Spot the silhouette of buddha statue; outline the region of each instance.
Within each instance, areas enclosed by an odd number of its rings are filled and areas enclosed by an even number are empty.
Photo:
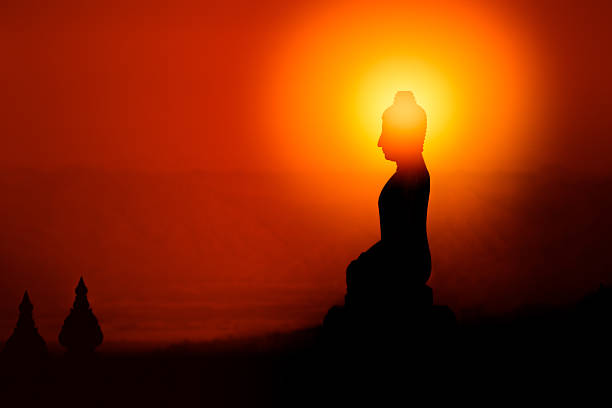
[[[352,308],[373,311],[381,307],[409,311],[432,306],[431,289],[425,285],[431,274],[431,259],[427,236],[426,225],[428,203],[430,190],[430,177],[422,155],[427,124],[426,113],[416,102],[412,92],[403,91],[396,94],[393,105],[386,109],[382,117],[382,130],[378,144],[382,149],[386,159],[397,163],[397,170],[382,189],[378,200],[380,223],[381,239],[369,249],[352,262],[347,269],[347,285],[346,306]]]
[[[378,143],[387,159],[397,163],[396,171],[383,187],[378,200],[381,239],[348,265],[346,272],[347,289],[344,306],[333,306],[328,312],[323,322],[321,339],[328,361],[349,369],[345,371],[347,378],[355,378],[351,367],[368,367],[368,361],[385,361],[385,356],[396,362],[399,356],[406,356],[412,364],[420,360],[420,368],[429,366],[423,350],[432,350],[452,339],[455,317],[448,306],[433,305],[432,289],[426,284],[431,274],[431,258],[426,227],[430,188],[430,176],[422,155],[428,120],[424,111],[417,103],[412,92],[396,93],[392,106],[385,110],[382,117],[382,130]],[[357,373],[365,374],[357,368]]]

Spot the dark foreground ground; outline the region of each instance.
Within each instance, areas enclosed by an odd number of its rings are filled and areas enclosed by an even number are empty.
[[[346,342],[333,346],[322,342],[321,328],[249,339],[196,344],[183,344],[147,352],[100,352],[89,358],[74,359],[60,353],[52,353],[45,362],[13,361],[4,356],[0,381],[0,406],[13,407],[38,406],[81,407],[157,407],[346,406],[351,405],[382,406],[460,404],[496,406],[510,403],[550,405],[563,402],[586,406],[590,402],[609,405],[612,374],[611,368],[610,312],[598,301],[572,310],[542,311],[469,325],[461,324],[443,335],[420,341],[421,335],[407,331],[409,340],[396,343],[388,334],[368,336],[373,341],[362,341],[358,334]]]

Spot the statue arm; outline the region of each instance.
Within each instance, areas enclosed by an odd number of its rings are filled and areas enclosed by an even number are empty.
[[[384,247],[382,241],[379,241],[374,244],[367,250],[361,253],[358,258],[352,261],[351,264],[357,263],[368,262],[369,260],[373,260],[380,259],[383,255]]]

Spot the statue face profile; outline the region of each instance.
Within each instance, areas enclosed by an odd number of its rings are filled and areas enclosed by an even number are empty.
[[[387,160],[398,162],[403,161],[412,160],[417,157],[422,153],[426,130],[427,120],[425,112],[416,102],[413,94],[409,91],[401,91],[396,94],[393,105],[386,109],[382,117],[382,131],[378,143],[378,147],[381,147]]]

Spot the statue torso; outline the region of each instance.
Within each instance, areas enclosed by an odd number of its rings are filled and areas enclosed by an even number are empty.
[[[430,186],[430,180],[428,171],[424,164],[410,171],[397,171],[388,181],[383,188],[378,200],[381,234],[381,244],[385,247],[385,251],[395,265],[403,269],[418,270],[427,275],[425,279],[429,277],[431,269],[431,261],[426,228],[427,214]]]

